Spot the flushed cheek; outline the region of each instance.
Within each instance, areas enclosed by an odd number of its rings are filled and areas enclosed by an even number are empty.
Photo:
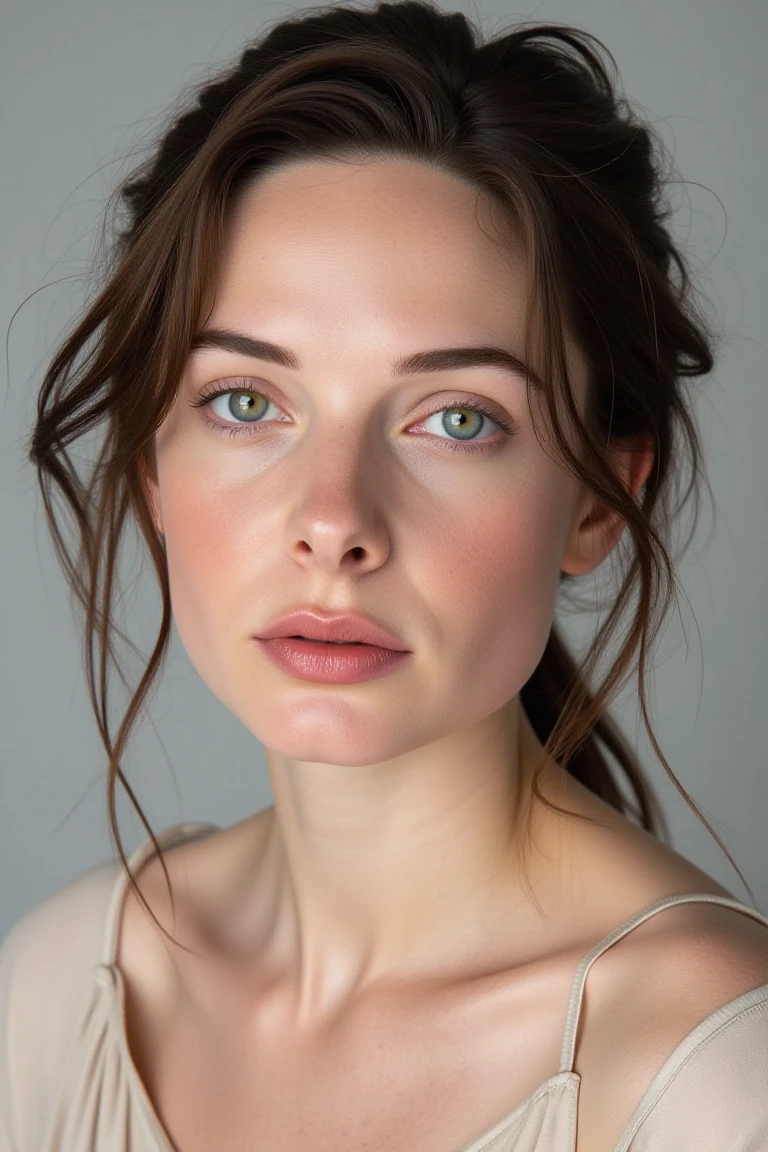
[[[210,684],[225,677],[227,656],[260,620],[265,588],[263,572],[269,563],[264,550],[269,541],[274,549],[277,527],[269,523],[272,514],[253,491],[233,490],[231,484],[221,485],[211,473],[184,467],[170,470],[161,482],[168,568],[174,621],[188,654]]]
[[[439,642],[453,658],[443,664],[443,674],[461,690],[462,705],[468,716],[482,710],[487,713],[506,702],[526,683],[541,658],[550,630],[558,585],[559,563],[565,541],[562,507],[563,495],[526,491],[518,500],[484,504],[481,513],[460,526],[455,525],[451,541],[431,539],[430,551],[434,564],[434,597],[432,606],[443,633]]]

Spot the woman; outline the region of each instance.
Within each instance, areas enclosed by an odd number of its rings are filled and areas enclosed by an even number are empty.
[[[768,1148],[768,920],[661,842],[653,794],[605,708],[639,650],[640,703],[651,642],[671,601],[670,495],[685,446],[698,470],[698,438],[681,378],[711,371],[714,341],[691,298],[685,265],[665,228],[656,138],[619,101],[588,34],[559,26],[521,26],[483,44],[465,18],[412,0],[365,11],[333,6],[282,22],[199,94],[120,193],[129,210],[103,290],[48,367],[30,445],[55,540],[101,657],[88,663],[93,703],[109,758],[109,818],[122,860],[94,868],[19,921],[0,950],[0,1144],[13,1152],[318,1151],[606,1152]],[[124,746],[169,643],[171,604],[177,629],[202,679],[264,745],[275,804],[226,829],[205,823],[167,828],[126,859],[115,820],[114,790]],[[105,720],[103,672],[112,641],[109,608],[118,536],[129,512],[141,528],[159,577],[165,611],[155,652],[115,738]],[[556,599],[574,581],[620,561],[619,543],[628,555],[615,606],[579,669],[554,627]],[[66,445],[103,420],[104,451],[86,484],[76,476]],[[51,482],[70,501],[82,536],[72,556],[52,511]],[[598,688],[591,682],[635,590],[640,592],[626,637]],[[600,741],[625,772],[639,818],[615,783]],[[74,363],[90,339],[95,349],[77,372]]]

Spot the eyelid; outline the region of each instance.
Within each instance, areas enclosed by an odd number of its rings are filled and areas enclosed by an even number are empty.
[[[218,395],[223,395],[233,391],[251,392],[263,395],[279,406],[284,407],[283,401],[277,399],[275,392],[266,380],[248,377],[221,378],[203,387],[196,397],[189,402],[193,408],[199,408]],[[441,409],[433,407],[442,395],[453,397],[459,395],[461,400],[449,400],[441,407],[448,407],[452,402],[459,406],[476,402],[478,398],[477,394],[465,389],[457,388],[445,388],[419,402],[417,408],[421,409],[425,405],[429,405],[432,413]],[[516,423],[505,411],[499,403],[488,397],[478,397],[481,402],[498,411],[499,415],[490,415],[493,420],[506,420]]]
[[[201,408],[210,400],[217,396],[236,391],[252,392],[256,394],[264,395],[274,403],[278,404],[271,386],[265,381],[244,377],[218,379],[203,387],[194,398],[189,401],[192,408]],[[257,386],[253,386],[254,382]]]

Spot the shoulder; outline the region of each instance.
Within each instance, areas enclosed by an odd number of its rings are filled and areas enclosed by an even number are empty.
[[[583,1044],[577,1152],[613,1152],[630,1148],[629,1128],[638,1133],[630,1144],[633,1152],[675,1137],[680,1150],[705,1147],[719,1150],[717,1126],[733,1115],[746,1125],[752,1115],[768,1147],[768,1102],[764,1086],[768,1079],[768,926],[735,909],[709,903],[690,903],[669,908],[639,927],[621,944],[632,942],[631,947],[615,949],[614,968],[593,1027]],[[756,1070],[761,1060],[763,1089],[755,1097],[755,1086],[743,1073],[748,1066]]]
[[[0,1037],[0,1124],[9,1122],[9,1117],[16,1117],[15,1124],[27,1124],[44,1110],[43,1104],[67,1056],[72,1033],[86,1007],[93,985],[93,969],[99,961],[108,904],[119,873],[120,861],[110,861],[91,868],[21,917],[0,943]],[[0,1128],[4,1139],[13,1148],[11,1137]]]
[[[70,989],[72,980],[98,962],[104,931],[107,908],[119,874],[120,861],[108,861],[92,867],[22,916],[12,927],[0,944],[0,982],[6,1005],[9,991],[17,995],[28,993],[38,999],[64,986]]]

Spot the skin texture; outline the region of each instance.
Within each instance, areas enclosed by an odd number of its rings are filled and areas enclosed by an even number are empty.
[[[247,191],[232,212],[206,327],[227,328],[284,344],[299,357],[299,371],[214,348],[192,352],[174,405],[156,437],[157,483],[147,481],[155,522],[165,539],[175,625],[190,658],[210,689],[264,745],[272,788],[270,946],[290,985],[288,1016],[303,1024],[330,1018],[375,980],[463,965],[489,943],[500,917],[534,952],[547,932],[519,873],[521,827],[533,755],[540,747],[519,705],[519,692],[540,660],[552,622],[559,572],[587,573],[604,559],[624,529],[608,512],[586,499],[535,438],[522,380],[498,368],[469,368],[394,380],[389,367],[398,355],[450,345],[498,345],[522,355],[526,273],[478,222],[475,190],[451,176],[416,162],[379,160],[368,164],[301,163],[267,174]],[[298,681],[270,665],[251,638],[279,613],[309,601],[330,610],[362,609],[389,626],[413,653],[409,664],[378,680],[354,685],[323,685]],[[237,424],[224,396],[202,409],[190,406],[202,389],[227,382],[272,400],[260,424],[235,439],[205,423]],[[493,445],[487,452],[448,451],[452,436],[441,423],[442,410],[478,398],[516,426],[512,438],[478,416],[475,443]],[[615,467],[636,496],[652,465],[652,453],[614,453]],[[247,892],[248,838],[241,832],[239,930],[257,923],[256,884]],[[559,803],[585,799],[553,765],[550,786]],[[534,887],[556,885],[557,858],[534,863]],[[571,369],[580,404],[585,397],[586,367],[571,344]],[[540,835],[562,841],[561,820],[541,815]]]

